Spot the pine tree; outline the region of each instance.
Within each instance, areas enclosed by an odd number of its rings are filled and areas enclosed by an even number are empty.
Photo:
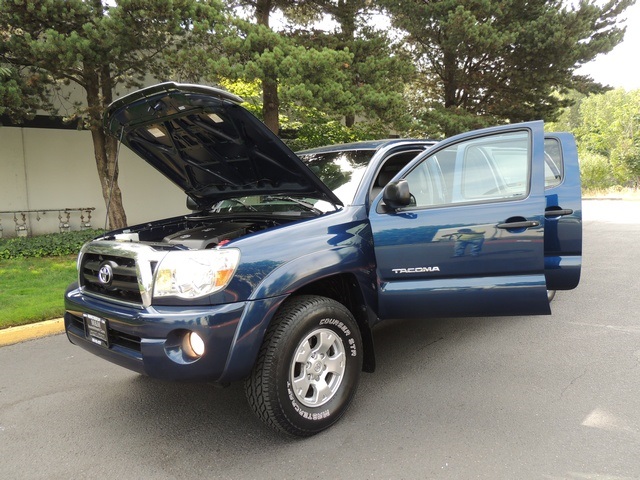
[[[18,119],[35,112],[36,108],[52,109],[48,95],[63,84],[77,84],[85,93],[86,105],[76,107],[73,116],[79,118],[92,135],[95,157],[105,203],[109,205],[109,223],[112,229],[124,227],[127,223],[118,182],[118,170],[116,160],[116,140],[106,135],[102,128],[102,113],[112,100],[117,86],[132,87],[140,86],[147,75],[153,74],[160,79],[168,68],[162,61],[163,55],[172,51],[180,51],[201,33],[206,32],[209,38],[226,24],[223,6],[216,0],[121,0],[116,3],[96,0],[18,0],[14,1],[0,1],[0,64],[11,74],[0,77],[0,94],[6,114]]]
[[[599,54],[608,52],[623,39],[624,29],[617,25],[618,17],[635,0],[610,0],[605,3],[587,0],[572,4],[558,0],[533,0],[525,3],[514,0],[478,0],[404,1],[380,0],[391,15],[393,25],[404,32],[419,71],[414,90],[415,113],[420,116],[426,128],[435,126],[447,136],[470,128],[501,122],[514,122],[533,119],[553,120],[565,102],[555,92],[563,92],[572,87],[584,86],[586,78],[575,75],[576,69]]]

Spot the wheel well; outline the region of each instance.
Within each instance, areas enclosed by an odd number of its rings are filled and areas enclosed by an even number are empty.
[[[301,295],[315,295],[327,297],[337,301],[347,307],[355,319],[358,324],[362,338],[364,351],[363,364],[363,371],[372,373],[375,369],[375,357],[373,339],[368,319],[366,304],[357,280],[354,275],[346,274],[340,274],[321,279],[306,285],[293,293],[294,296]]]

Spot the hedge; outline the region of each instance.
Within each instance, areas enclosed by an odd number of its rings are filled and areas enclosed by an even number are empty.
[[[24,237],[0,239],[0,259],[12,259],[32,257],[38,257],[59,256],[77,254],[84,243],[98,236],[104,230],[97,230],[89,229],[89,230],[50,234],[32,237]]]

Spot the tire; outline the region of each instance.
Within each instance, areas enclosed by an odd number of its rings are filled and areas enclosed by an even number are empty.
[[[547,290],[547,292],[548,302],[551,303],[551,302],[554,298],[556,294],[556,290]]]
[[[304,437],[316,434],[326,429],[338,421],[348,408],[356,392],[362,367],[362,342],[357,323],[347,308],[332,299],[316,296],[300,296],[291,298],[282,306],[268,329],[252,372],[245,382],[245,391],[249,404],[257,416],[271,428],[290,435]]]

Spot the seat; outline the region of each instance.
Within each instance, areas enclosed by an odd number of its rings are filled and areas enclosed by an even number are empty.
[[[385,167],[378,175],[375,183],[371,190],[370,199],[371,204],[377,196],[392,179],[396,175],[399,170],[388,168],[390,167]]]

